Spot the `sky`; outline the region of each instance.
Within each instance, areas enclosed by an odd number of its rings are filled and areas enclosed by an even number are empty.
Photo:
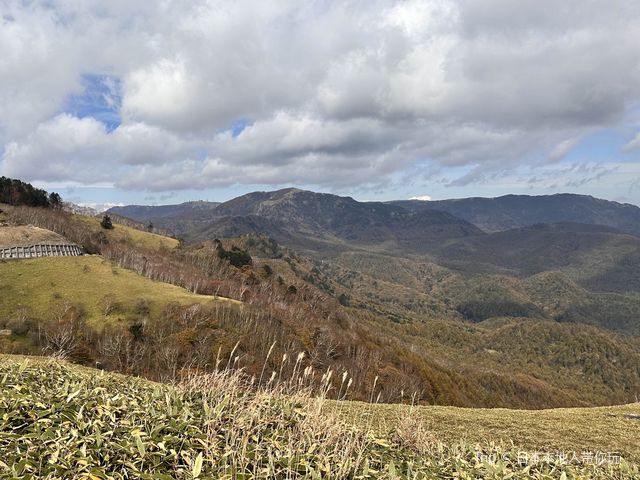
[[[128,0],[0,0],[0,175],[21,179],[60,193],[66,201],[100,207],[119,204],[166,204],[198,199],[222,201],[251,191],[295,187],[352,196],[360,200],[427,199],[572,192],[640,205],[640,4],[635,0],[521,0],[325,1],[166,0],[135,2]]]

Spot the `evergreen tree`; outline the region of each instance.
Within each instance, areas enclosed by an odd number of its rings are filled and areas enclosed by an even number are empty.
[[[36,207],[57,207],[61,205],[61,197],[56,193],[49,194],[44,190],[35,188],[30,184],[18,180],[5,177],[0,177],[0,203],[4,203],[16,206],[21,205]]]
[[[107,215],[105,214],[102,219],[101,223],[100,224],[102,228],[107,229],[113,229],[113,226],[111,218]]]
[[[62,200],[59,194],[54,192],[53,192],[49,194],[49,199],[48,197],[50,207],[53,208],[61,208],[62,206]]]

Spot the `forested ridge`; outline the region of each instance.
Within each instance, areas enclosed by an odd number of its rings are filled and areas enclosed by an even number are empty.
[[[0,203],[3,203],[16,206],[21,205],[35,207],[59,207],[61,204],[61,197],[55,192],[49,193],[43,189],[39,189],[28,183],[2,176],[0,179]]]

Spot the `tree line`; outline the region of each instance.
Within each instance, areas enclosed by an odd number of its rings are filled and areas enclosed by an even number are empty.
[[[0,179],[0,203],[16,206],[25,206],[51,208],[60,208],[62,201],[60,195],[54,192],[50,193],[42,189],[39,189],[28,183],[2,176]]]

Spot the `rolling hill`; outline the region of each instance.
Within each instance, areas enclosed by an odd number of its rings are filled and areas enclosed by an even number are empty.
[[[78,215],[72,217],[79,228],[90,234],[96,235],[104,235],[107,242],[133,242],[141,247],[153,250],[170,249],[176,248],[180,243],[177,239],[163,235],[148,232],[122,224],[118,224],[112,229],[103,229],[100,225],[100,218],[96,217]],[[79,222],[85,223],[84,228]]]
[[[38,244],[64,244],[69,243],[68,240],[52,231],[32,226],[4,227],[0,226],[0,248],[20,246],[26,246]]]
[[[43,308],[25,320],[32,325],[19,335],[0,340],[15,352],[58,348],[51,338],[35,332],[71,329],[75,345],[69,357],[86,365],[98,362],[111,368],[157,379],[175,379],[183,367],[211,370],[218,353],[235,356],[235,362],[253,376],[279,368],[277,358],[291,358],[303,351],[305,367],[346,372],[354,378],[353,397],[365,400],[374,381],[383,402],[401,401],[403,392],[415,392],[418,403],[465,406],[528,408],[603,405],[631,402],[640,391],[639,323],[640,299],[635,288],[632,258],[636,255],[638,238],[608,227],[571,223],[537,225],[490,234],[447,213],[432,211],[410,213],[400,207],[290,189],[249,195],[200,214],[183,215],[181,220],[191,231],[191,242],[182,242],[116,223],[113,229],[101,229],[98,219],[51,209],[5,207],[5,222],[49,228],[105,258],[108,267],[70,272],[80,293],[70,318],[53,318],[56,310]],[[112,316],[103,314],[104,331],[77,321],[102,308],[111,284],[133,272],[112,273],[118,267],[132,270],[143,278],[170,283],[201,294],[229,296],[243,302],[241,307],[216,303],[192,308],[182,302],[155,302],[140,311],[133,286],[112,293],[122,305],[121,322],[106,322]],[[27,270],[11,278],[12,311],[4,314],[6,320],[20,320],[21,291],[32,282]],[[37,287],[51,297],[33,294],[40,304],[63,299],[50,280]],[[618,284],[607,277],[614,269],[625,273]],[[151,282],[163,298],[164,284]]]
[[[490,276],[479,281],[462,273],[415,258],[348,248],[334,260],[322,261],[305,256],[266,237],[245,236],[227,243],[252,252],[253,262],[240,268],[231,267],[218,254],[214,243],[168,248],[164,242],[176,241],[116,224],[101,238],[97,219],[55,211],[7,208],[8,221],[26,220],[67,232],[73,240],[99,250],[106,258],[46,259],[42,264],[2,264],[7,272],[7,311],[0,316],[14,324],[26,316],[25,330],[0,340],[3,351],[24,352],[51,347],[47,337],[32,336],[40,329],[74,328],[75,346],[70,358],[88,364],[98,363],[155,378],[173,378],[180,365],[214,365],[217,350],[229,355],[237,343],[238,361],[248,371],[258,376],[270,351],[273,359],[303,351],[311,366],[350,372],[354,377],[354,398],[367,399],[367,389],[376,380],[383,401],[399,401],[402,392],[416,392],[421,403],[467,406],[546,407],[607,404],[630,401],[640,388],[636,340],[584,325],[549,322],[550,315],[563,315],[577,304],[588,307],[589,292],[577,285],[575,299],[552,312],[544,310],[554,297],[548,298],[547,283],[530,288],[523,279],[494,280],[501,288],[498,300],[512,296],[516,301],[506,306],[535,305],[530,311],[501,310],[505,302],[494,303]],[[176,287],[148,280],[120,267],[127,267],[145,276],[188,286],[191,291],[228,294],[244,300],[242,308],[217,302],[203,306],[198,297]],[[546,341],[532,351],[524,347],[537,344],[541,332],[553,333],[566,350],[545,351]],[[459,308],[471,299],[476,299],[489,315],[464,320],[470,310]],[[586,307],[566,321],[596,324]],[[495,331],[509,326],[520,329],[508,345]],[[74,307],[67,318],[51,320],[64,302]],[[585,341],[585,354],[572,353],[572,337]],[[496,325],[494,315],[531,315],[526,319],[505,318]],[[23,315],[25,297],[34,299],[31,314]],[[621,316],[615,316],[610,327],[620,330]],[[30,275],[36,267],[43,271],[36,279]],[[237,217],[269,222],[260,216]],[[73,323],[85,317],[88,326]],[[359,266],[345,260],[361,258]],[[202,305],[194,310],[187,304],[195,302]]]
[[[469,272],[487,272],[526,276],[550,270],[561,270],[569,272],[577,281],[588,283],[603,291],[640,291],[640,278],[636,274],[640,265],[636,263],[640,253],[640,237],[624,234],[608,227],[570,223],[536,225],[464,239],[456,239],[432,249],[430,253],[443,265]],[[613,268],[619,269],[617,275],[606,275]],[[597,282],[597,278],[608,276],[608,281]]]

